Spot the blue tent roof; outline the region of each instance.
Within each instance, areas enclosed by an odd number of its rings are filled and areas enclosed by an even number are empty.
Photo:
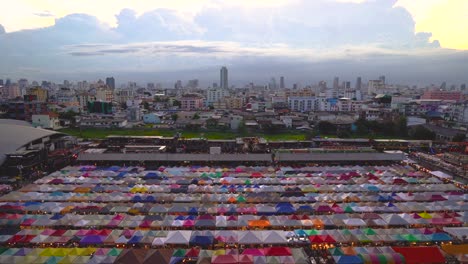
[[[430,237],[431,241],[450,241],[454,240],[447,234],[443,233],[433,233],[435,234],[431,234]]]
[[[341,256],[337,256],[335,259],[336,263],[339,264],[362,264],[364,263],[361,258],[357,256],[348,255],[345,255]]]
[[[135,244],[140,242],[140,240],[144,237],[142,236],[132,236],[127,242],[127,244]]]
[[[116,172],[120,170],[120,167],[118,166],[112,166],[108,168],[105,170],[112,171]]]
[[[213,236],[195,236],[191,238],[190,243],[190,244],[199,245],[210,245],[212,244],[214,240]]]
[[[53,220],[58,220],[62,218],[63,216],[64,218],[64,215],[58,213],[54,214],[50,219]]]
[[[296,212],[297,211],[293,208],[295,207],[284,206],[279,207],[275,208],[277,209],[277,213],[286,214],[292,214]]]

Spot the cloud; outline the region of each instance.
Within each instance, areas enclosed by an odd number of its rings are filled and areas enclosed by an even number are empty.
[[[398,7],[394,8],[395,0],[381,0],[365,2],[360,4],[318,0],[319,1],[301,1],[286,8],[267,8],[254,10],[240,7],[233,7],[227,13],[220,7],[206,8],[199,13],[194,20],[206,30],[203,37],[208,40],[241,41],[249,41],[265,43],[283,42],[306,46],[319,46],[323,47],[338,46],[345,44],[355,44],[378,43],[384,47],[399,48],[434,46],[429,39],[421,42],[421,36],[415,37],[414,22],[411,16],[405,9]]]
[[[468,50],[468,35],[466,34],[468,27],[467,13],[468,7],[468,1],[464,0],[453,0],[449,1],[443,0],[399,0],[396,5],[406,8],[413,16],[416,22],[416,26],[415,28],[417,32],[432,32],[432,39],[439,39],[443,47]]]
[[[44,17],[54,17],[54,15],[49,11],[42,11],[44,12],[40,12],[34,13],[35,16]]]
[[[158,9],[144,13],[140,16],[137,16],[135,11],[127,9],[123,9],[117,16],[118,24],[114,31],[128,39],[132,39],[132,41],[165,40],[172,40],[189,39],[199,37],[203,30],[188,17],[181,13],[173,10],[163,9]]]
[[[334,75],[333,65],[344,75],[359,70],[375,72],[371,65],[385,73],[386,69],[381,65],[388,65],[388,71],[395,69],[404,69],[410,72],[429,67],[426,63],[431,64],[431,75],[434,68],[439,68],[440,73],[433,75],[443,78],[468,70],[466,64],[459,64],[460,58],[466,58],[466,54],[443,49],[429,32],[414,33],[415,24],[411,16],[405,9],[395,6],[395,0],[376,0],[359,3],[324,0],[311,1],[299,0],[286,2],[278,0],[277,5],[257,6],[253,8],[234,3],[219,2],[208,4],[192,15],[173,9],[157,9],[141,13],[130,9],[121,10],[115,17],[117,24],[112,26],[89,14],[72,14],[56,19],[53,26],[32,30],[19,31],[0,35],[0,75],[24,77],[39,75],[22,76],[24,67],[39,68],[44,76],[58,76],[62,74],[76,78],[87,72],[94,75],[103,72],[119,72],[123,75],[137,71],[146,72],[195,72],[199,68],[212,70],[213,65],[227,65],[248,77],[255,73],[254,68],[268,69],[268,64],[276,65],[271,70],[284,72],[301,79],[311,75],[304,70],[292,71],[301,65],[318,75],[326,72],[319,65]],[[437,60],[446,64],[432,65],[431,60]],[[253,72],[240,69],[247,64]],[[420,82],[420,74],[413,79]],[[410,63],[415,68],[407,68]],[[457,75],[458,80],[465,78]]]

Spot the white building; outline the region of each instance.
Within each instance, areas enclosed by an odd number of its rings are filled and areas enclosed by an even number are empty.
[[[72,89],[65,87],[61,87],[57,92],[57,103],[62,104],[76,103],[77,102],[76,98],[75,93]]]
[[[108,88],[97,88],[96,91],[96,100],[99,101],[112,102],[114,99],[114,95],[112,89]]]
[[[81,109],[83,110],[87,110],[87,104],[88,102],[92,102],[96,101],[96,97],[94,94],[87,92],[82,92],[77,95],[78,102]]]
[[[293,111],[301,112],[305,112],[312,111],[316,110],[316,98],[314,97],[288,97],[288,101],[289,109]]]
[[[133,100],[134,98],[134,93],[133,89],[121,89],[123,90],[118,90],[116,93],[116,101],[119,103],[125,103],[130,100]]]
[[[48,113],[50,114],[32,115],[32,126],[36,128],[53,129],[58,129],[60,128],[60,124],[59,119],[57,114],[53,113]]]
[[[383,80],[369,80],[368,85],[368,95],[376,94],[382,92],[385,88],[385,84]]]
[[[229,96],[229,94],[228,90],[224,89],[209,89],[207,93],[207,105],[213,105],[213,103],[222,101],[225,97]]]
[[[237,130],[243,121],[243,117],[238,115],[231,115],[230,118],[230,128],[234,130]]]

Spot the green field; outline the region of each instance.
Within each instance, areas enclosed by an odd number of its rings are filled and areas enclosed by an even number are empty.
[[[71,128],[67,128],[59,131],[67,134],[78,137],[92,139],[102,139],[109,135],[146,136],[174,136],[176,130],[148,129],[98,129],[94,128],[86,129],[82,129],[81,134],[79,129]],[[182,133],[182,137],[189,138],[199,138],[201,137],[209,139],[233,139],[244,136],[259,136],[271,141],[292,140],[306,140],[306,133],[293,131],[288,133],[268,134],[253,134],[241,135],[235,132],[201,131],[179,131]]]

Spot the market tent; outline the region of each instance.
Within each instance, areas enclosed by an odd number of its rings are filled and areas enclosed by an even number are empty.
[[[146,250],[140,249],[126,249],[122,251],[122,252],[116,259],[114,263],[117,264],[140,263],[142,263],[146,255]]]
[[[211,261],[212,264],[237,264],[239,263],[239,259],[238,255],[213,255]]]
[[[263,239],[265,244],[287,244],[288,242],[284,234],[284,232],[272,230],[268,230],[270,231],[263,231],[263,235],[262,233]]]
[[[264,240],[263,239],[263,233],[260,231],[239,231],[238,234],[238,243],[241,244],[262,244]]]
[[[443,230],[451,235],[460,239],[464,239],[464,238],[468,237],[468,227],[444,227]]]
[[[357,256],[349,255],[345,255],[341,256],[335,256],[333,257],[335,261],[336,264],[363,264],[363,262],[361,258]]]
[[[445,263],[445,259],[438,247],[432,246],[426,247],[391,247],[395,252],[400,253],[404,257],[407,264],[411,264],[430,263],[434,264],[439,263]]]
[[[169,263],[173,253],[173,249],[160,249],[156,250],[151,250],[147,253],[145,258],[142,263],[145,264],[160,263],[164,264],[165,263]]]
[[[185,244],[185,245],[189,244],[192,231],[182,230],[179,230],[175,231],[169,231],[167,237],[165,241],[165,244]]]

